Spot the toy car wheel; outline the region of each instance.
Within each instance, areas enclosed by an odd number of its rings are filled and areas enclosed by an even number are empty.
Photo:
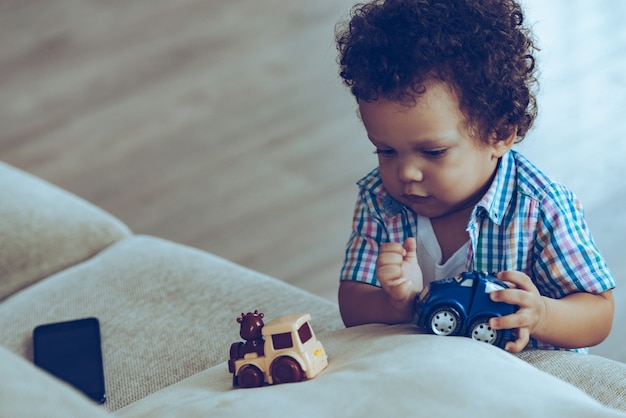
[[[475,320],[469,328],[468,335],[472,339],[483,342],[493,345],[499,345],[501,338],[501,334],[498,330],[492,329],[489,325],[489,318],[484,317],[479,319]]]
[[[436,308],[435,308],[429,317],[428,323],[432,332],[437,335],[447,336],[456,335],[460,329],[461,319],[458,311],[451,306],[441,306]]]
[[[272,363],[271,371],[273,382],[274,384],[298,382],[303,379],[303,372],[299,363],[291,357],[280,357]]]
[[[263,374],[259,368],[253,365],[248,364],[241,367],[237,376],[237,381],[238,385],[242,388],[248,388],[259,387],[263,384],[264,380]]]

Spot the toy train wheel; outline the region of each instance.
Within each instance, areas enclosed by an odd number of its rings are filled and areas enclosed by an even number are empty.
[[[273,383],[276,384],[297,382],[303,379],[303,371],[299,363],[291,357],[280,357],[272,362],[271,372]]]
[[[264,376],[260,369],[253,365],[248,364],[241,367],[236,377],[237,383],[239,387],[243,388],[247,388],[260,387],[264,382]]]
[[[431,331],[437,335],[448,336],[457,335],[461,325],[461,318],[457,310],[451,306],[447,305],[436,307],[430,315],[428,323]]]
[[[497,330],[493,329],[489,326],[489,317],[483,317],[474,321],[471,325],[468,330],[468,337],[478,341],[484,342],[489,344],[499,346],[502,338],[502,333]]]

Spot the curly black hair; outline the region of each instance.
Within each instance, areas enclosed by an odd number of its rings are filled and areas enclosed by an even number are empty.
[[[514,0],[374,0],[370,3],[358,4],[352,8],[349,21],[338,24],[335,31],[341,77],[357,100],[369,102],[382,98],[408,104],[414,103],[424,91],[424,82],[431,79],[441,80],[452,86],[458,97],[461,109],[471,130],[483,141],[491,139],[502,140],[516,133],[516,142],[521,141],[532,125],[537,113],[535,91],[537,84],[533,52],[537,50],[530,30],[523,25],[523,15],[520,5]]]

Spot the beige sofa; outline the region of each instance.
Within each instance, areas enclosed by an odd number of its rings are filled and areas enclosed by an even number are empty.
[[[122,222],[70,193],[0,162],[0,417],[47,416],[118,416],[122,417],[221,416],[387,416],[411,415],[428,416],[626,416],[626,365],[597,356],[557,352],[530,351],[514,356],[496,348],[461,337],[446,338],[419,334],[414,326],[373,325],[344,329],[335,304],[210,254],[155,237],[134,235]],[[227,363],[229,344],[240,340],[236,318],[243,312],[258,308],[268,319],[299,312],[311,313],[313,329],[326,348],[330,366],[317,377],[304,382],[251,389],[233,389]],[[36,325],[91,316],[100,318],[108,400],[102,407],[91,403],[79,393],[32,365],[32,330]]]

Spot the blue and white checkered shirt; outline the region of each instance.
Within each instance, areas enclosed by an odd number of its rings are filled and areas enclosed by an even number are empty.
[[[543,173],[533,164],[518,152],[509,150],[500,160],[495,178],[487,192],[474,208],[467,226],[470,239],[465,269],[492,272],[514,270],[524,272],[531,278],[541,294],[556,299],[578,292],[598,294],[614,288],[615,281],[596,245],[584,219],[582,206],[572,192]],[[375,267],[379,245],[386,242],[403,242],[418,229],[418,217],[414,212],[391,197],[384,188],[377,168],[357,183],[360,189],[353,221],[353,230],[347,246],[340,280],[355,280],[377,285]],[[559,349],[531,338],[531,346],[535,348]],[[585,348],[571,351],[588,352]]]

